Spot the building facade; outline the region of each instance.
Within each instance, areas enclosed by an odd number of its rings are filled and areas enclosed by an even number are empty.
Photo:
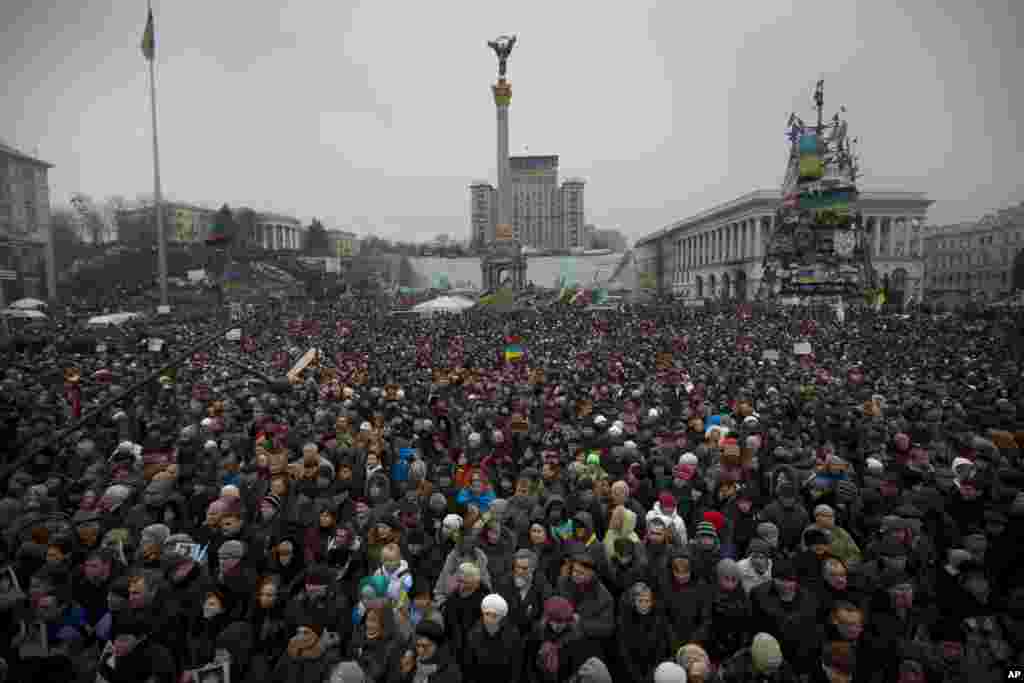
[[[470,234],[471,242],[478,245],[484,245],[493,242],[495,238],[495,228],[497,221],[498,197],[496,188],[486,181],[479,180],[473,182],[470,186],[471,218]]]
[[[296,218],[280,214],[265,212],[257,212],[250,238],[251,243],[259,245],[266,249],[300,251],[303,247],[307,228]]]
[[[585,247],[584,202],[584,180],[579,178],[568,179],[559,186],[558,167],[559,159],[558,155],[533,155],[529,156],[513,156],[509,158],[512,199],[512,216],[513,238],[525,247],[540,249],[565,249]],[[498,209],[498,193],[496,187],[485,181],[476,181],[470,185],[471,217],[471,239],[478,244],[487,244],[494,240]]]
[[[328,242],[332,256],[343,259],[350,258],[358,254],[359,246],[359,240],[357,235],[352,232],[332,228],[327,230],[327,236]]]
[[[48,178],[48,172],[52,165],[22,152],[0,141],[0,270],[7,272],[0,281],[0,303],[9,302],[15,297],[52,298],[56,297],[56,279],[54,269],[45,267],[47,263],[53,263],[52,245],[49,239],[51,217]],[[14,280],[7,279],[13,270]]]
[[[927,301],[952,306],[964,305],[970,301],[991,302],[1012,294],[1014,262],[1024,248],[1024,202],[1016,206],[986,216],[976,222],[942,226],[927,226],[925,239],[925,297]]]
[[[163,223],[168,243],[188,244],[201,242],[209,236],[214,226],[216,211],[207,208],[179,202],[162,202]],[[156,241],[157,232],[155,221],[155,205],[149,204],[144,206],[118,211],[115,217],[119,241],[131,242],[139,240],[144,235],[146,240]]]
[[[561,244],[556,248],[569,249],[584,248],[585,225],[584,214],[584,191],[585,181],[581,178],[569,178],[562,185],[560,189],[560,203],[563,225]]]
[[[670,293],[692,302],[728,299],[747,301],[755,298],[760,285],[764,247],[774,228],[775,213],[781,201],[779,190],[758,190],[672,224],[638,241],[635,247],[640,280],[654,284],[659,291]],[[857,202],[872,248],[872,262],[883,285],[888,285],[891,300],[922,300],[924,272],[922,223],[932,202],[923,193],[894,191],[861,192]]]

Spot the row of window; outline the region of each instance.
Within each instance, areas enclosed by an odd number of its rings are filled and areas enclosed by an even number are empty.
[[[963,237],[943,239],[938,240],[938,249],[943,250],[963,249],[970,248],[974,246],[985,246],[997,244],[1011,244],[1024,242],[1024,230],[1015,230],[989,234],[973,237]],[[998,234],[1002,234],[1002,240],[997,239]]]
[[[995,253],[984,251],[935,255],[930,260],[930,266],[941,268],[962,265],[987,265],[999,262],[1006,266],[1020,253],[1022,246],[1014,249],[1002,249]]]
[[[1002,285],[1006,285],[1008,281],[1008,272],[983,271],[978,273],[964,272],[960,272],[941,274],[933,274],[928,278],[930,285],[969,285],[973,283],[976,287],[982,283],[993,283],[997,282]]]

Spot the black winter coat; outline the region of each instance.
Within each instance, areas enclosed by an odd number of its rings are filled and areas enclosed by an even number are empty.
[[[522,672],[524,646],[524,640],[516,625],[506,618],[494,635],[490,634],[482,623],[477,623],[468,635],[463,674],[467,680],[491,683],[518,683]]]

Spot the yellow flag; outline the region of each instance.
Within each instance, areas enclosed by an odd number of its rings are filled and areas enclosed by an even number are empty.
[[[154,60],[155,48],[155,32],[153,15],[151,8],[149,8],[147,22],[141,42],[141,49],[145,58],[150,61]]]

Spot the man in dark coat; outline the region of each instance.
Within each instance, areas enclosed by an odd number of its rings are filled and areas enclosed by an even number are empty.
[[[508,620],[509,605],[499,594],[490,594],[483,599],[481,606],[482,619],[471,630],[467,640],[466,664],[463,672],[467,680],[494,683],[517,683],[522,675],[524,641],[516,624]]]
[[[774,635],[778,639],[786,659],[799,674],[808,673],[815,664],[820,653],[820,639],[817,633],[817,600],[811,592],[799,584],[797,573],[791,561],[783,558],[774,565],[772,582],[763,584],[751,591],[753,629]]]

